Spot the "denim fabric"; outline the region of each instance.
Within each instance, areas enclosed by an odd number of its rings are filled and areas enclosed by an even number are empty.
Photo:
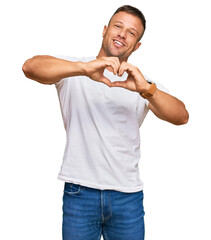
[[[145,231],[144,222],[143,191],[131,193],[127,193],[111,190],[101,190],[90,188],[75,184],[69,183],[65,183],[63,199],[63,227],[62,231],[63,235],[63,240],[100,240],[102,235],[104,240],[144,240],[144,235]]]

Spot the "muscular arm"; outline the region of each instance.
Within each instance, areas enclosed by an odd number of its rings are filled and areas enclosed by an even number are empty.
[[[149,108],[157,117],[161,119],[169,122],[176,125],[180,125],[184,124],[188,122],[189,116],[188,112],[185,107],[184,103],[178,99],[158,89],[157,89],[152,97],[148,98],[149,104]],[[135,91],[141,94],[145,92],[149,89],[150,85],[146,80],[138,68],[124,61],[119,68],[119,73],[120,77],[126,71],[128,74],[128,78],[124,81],[117,81],[112,83],[112,87],[122,87],[132,91]]]
[[[157,89],[153,96],[149,98],[148,97],[149,104],[149,108],[157,117],[161,119],[169,122],[176,125],[180,125],[185,124],[188,122],[189,116],[188,112],[185,107],[184,103],[175,97],[172,96],[158,89]]]
[[[57,58],[51,56],[43,55],[37,55],[39,56],[35,56],[32,58],[27,60],[24,64],[22,68],[23,72],[24,72],[25,76],[31,79],[44,84],[53,84],[57,82],[63,78],[73,76],[80,75],[84,74],[83,63],[81,62],[73,62]]]
[[[25,76],[31,79],[44,84],[53,84],[57,82],[63,78],[75,76],[89,76],[92,80],[102,82],[110,87],[111,85],[110,80],[103,76],[103,72],[106,67],[110,67],[115,74],[117,74],[117,70],[119,65],[119,61],[118,58],[112,57],[104,57],[88,62],[73,62],[45,55],[37,55],[32,58],[27,60],[24,64],[22,68],[23,72],[24,72]]]

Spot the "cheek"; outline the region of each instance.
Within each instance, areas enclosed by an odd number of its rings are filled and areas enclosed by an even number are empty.
[[[133,51],[136,50],[137,44],[137,42],[136,41],[132,41],[130,45],[130,49]]]

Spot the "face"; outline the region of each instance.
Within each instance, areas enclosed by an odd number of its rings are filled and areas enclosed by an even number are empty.
[[[101,55],[108,56],[112,56],[119,57],[120,61],[127,61],[128,57],[132,54],[132,52],[138,49],[141,44],[139,41],[139,37],[140,37],[144,29],[142,25],[141,20],[137,17],[133,15],[129,14],[125,12],[120,12],[116,14],[112,17],[112,18],[109,25],[104,27],[103,36],[103,41],[101,51]]]

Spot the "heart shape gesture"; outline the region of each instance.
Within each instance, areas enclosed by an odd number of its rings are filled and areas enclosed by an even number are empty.
[[[118,58],[116,57],[103,57],[87,63],[86,64],[85,71],[86,71],[85,75],[96,81],[101,82],[102,82],[110,87],[120,87],[133,91],[137,92],[142,93],[146,92],[150,86],[150,85],[146,80],[140,71],[137,67],[125,62],[120,63]],[[117,81],[112,83],[110,80],[103,75],[105,68],[109,69],[110,70],[116,75],[120,76],[121,77],[126,71],[128,74],[128,78],[124,81]]]
[[[118,75],[118,76],[122,76],[126,71],[128,74],[128,76],[126,80],[124,81],[117,81],[112,83],[111,87],[121,87],[127,89],[131,91],[134,91],[139,93],[143,93],[147,91],[150,86],[149,84],[140,71],[137,67],[133,65],[126,62],[122,62],[119,68]]]

